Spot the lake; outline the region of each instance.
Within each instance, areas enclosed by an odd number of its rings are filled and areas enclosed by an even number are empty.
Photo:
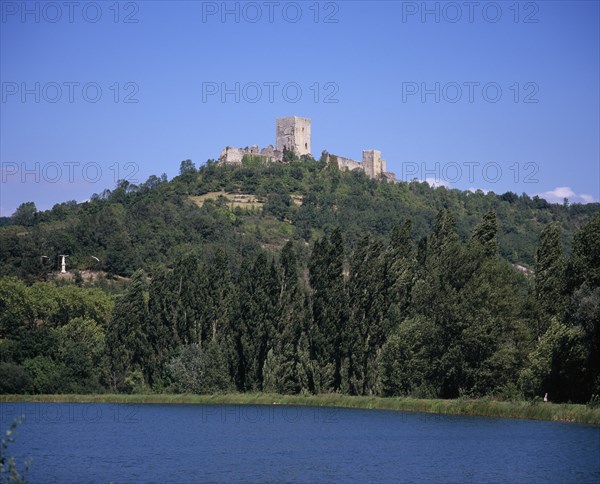
[[[27,457],[33,458],[28,476],[31,482],[83,483],[88,482],[315,482],[517,482],[600,483],[600,427],[581,424],[383,411],[289,406],[185,405],[1,403],[0,420],[3,433],[16,416],[26,415],[9,450],[21,467]]]

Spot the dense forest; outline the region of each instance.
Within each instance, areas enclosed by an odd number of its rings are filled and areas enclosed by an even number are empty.
[[[155,392],[202,393],[237,391],[296,393],[338,392],[355,395],[405,395],[447,398],[489,396],[504,399],[538,398],[547,392],[553,401],[587,402],[600,392],[600,205],[550,204],[536,197],[430,188],[425,182],[394,183],[369,180],[363,173],[340,171],[322,161],[290,157],[285,164],[263,164],[247,158],[241,166],[222,166],[210,161],[198,170],[190,160],[182,162],[179,176],[169,182],[164,175],[135,186],[125,181],[84,203],[67,202],[40,213],[32,203],[23,203],[12,217],[2,220],[0,239],[0,393]],[[226,195],[195,202],[207,193],[250,194],[260,203],[246,207],[232,204]],[[72,279],[56,277],[58,254],[68,254]],[[85,270],[97,276],[86,280],[79,273]]]

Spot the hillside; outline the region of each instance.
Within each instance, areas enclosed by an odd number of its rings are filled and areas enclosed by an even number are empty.
[[[67,203],[39,213],[25,203],[0,234],[1,275],[0,280],[0,393],[44,393],[151,392],[166,393],[264,392],[288,394],[328,393],[445,398],[491,396],[505,400],[538,398],[549,392],[553,401],[596,402],[600,391],[600,216],[597,205],[563,207],[525,196],[468,193],[415,183],[380,182],[312,160],[266,165],[249,160],[243,166],[221,166],[211,162],[197,171],[189,161],[183,162],[180,175],[170,182],[154,177],[139,187],[123,183],[83,204]],[[73,276],[56,276],[57,255],[66,253]],[[533,271],[517,270],[514,263],[532,264]]]
[[[48,211],[36,212],[33,204],[23,204],[12,218],[3,220],[4,227],[0,227],[0,275],[15,275],[31,280],[37,280],[58,269],[58,254],[69,254],[68,270],[93,270],[128,276],[141,267],[150,272],[159,265],[172,265],[180,255],[192,249],[222,247],[233,257],[262,248],[279,249],[289,240],[304,242],[310,246],[316,239],[340,227],[351,248],[365,234],[388,237],[393,227],[409,218],[413,223],[412,239],[417,242],[431,233],[438,210],[449,209],[456,218],[458,235],[465,240],[486,212],[495,211],[498,219],[498,239],[500,255],[511,262],[532,266],[540,230],[549,222],[558,222],[562,228],[563,244],[568,253],[573,232],[592,215],[600,212],[600,204],[562,206],[535,197],[513,194],[475,193],[431,187],[425,183],[393,183],[370,180],[361,172],[341,172],[334,166],[310,159],[268,165],[249,159],[241,166],[219,165],[211,161],[197,170],[189,160],[181,163],[180,175],[168,182],[165,176],[153,176],[138,186],[122,180],[115,189],[93,195],[89,202],[78,204],[74,201],[58,204]],[[306,261],[306,251],[299,255]]]

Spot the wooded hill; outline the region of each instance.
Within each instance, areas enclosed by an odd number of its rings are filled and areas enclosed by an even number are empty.
[[[416,242],[431,234],[438,211],[445,208],[454,214],[458,236],[465,241],[486,212],[493,211],[497,214],[499,254],[508,261],[531,266],[534,262],[538,238],[543,227],[552,221],[560,224],[564,249],[570,252],[570,241],[575,230],[592,215],[600,212],[600,204],[550,204],[540,198],[512,193],[497,194],[433,188],[425,183],[390,183],[371,180],[361,172],[343,172],[321,161],[292,159],[289,163],[265,165],[256,160],[246,160],[243,166],[218,165],[211,161],[197,170],[189,159],[181,163],[180,175],[169,181],[164,177],[151,176],[145,183],[136,186],[122,180],[115,189],[93,195],[89,202],[79,204],[73,201],[57,204],[49,211],[37,212],[32,202],[22,204],[12,218],[4,218],[0,230],[0,275],[14,275],[30,280],[43,279],[47,273],[58,269],[58,254],[69,254],[68,269],[90,269],[128,276],[141,267],[150,272],[156,267],[171,264],[191,249],[217,247],[224,248],[231,258],[263,248],[279,249],[289,240],[309,243],[341,226],[348,245],[353,248],[364,234],[388,238],[394,226],[410,218],[413,224],[411,238]],[[307,251],[301,249],[300,258],[306,262]]]
[[[314,160],[292,160],[287,164],[264,165],[248,159],[241,167],[221,166],[211,162],[197,171],[190,161],[182,162],[180,175],[170,182],[155,176],[139,187],[124,182],[83,204],[65,203],[41,213],[24,204],[0,233],[0,282],[0,393],[150,392],[209,393],[237,390],[304,394],[330,392],[357,395],[410,395],[423,398],[486,396],[503,399],[539,399],[547,392],[553,401],[593,402],[600,390],[600,205],[553,205],[525,195],[469,193],[414,183],[391,183],[372,181],[360,173],[343,172]],[[118,282],[45,281],[49,270],[41,255],[51,258],[69,253],[71,268],[92,268],[132,278]],[[520,271],[512,263],[531,264],[532,273]]]

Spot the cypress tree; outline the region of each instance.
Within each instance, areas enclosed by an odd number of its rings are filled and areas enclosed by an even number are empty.
[[[170,287],[170,278],[166,271],[160,270],[153,274],[153,278],[149,288],[149,299],[148,303],[149,313],[149,321],[147,335],[150,354],[148,367],[146,371],[148,382],[153,385],[159,382],[169,353],[179,344],[178,334],[172,322],[173,308],[176,302]]]
[[[371,240],[366,236],[353,253],[348,288],[351,312],[348,328],[344,331],[346,344],[341,346],[348,351],[349,365],[348,371],[350,392],[357,394],[374,394],[378,378],[374,369],[377,356],[385,340],[384,318],[385,314],[385,263],[383,245],[379,240]]]
[[[490,211],[485,214],[482,220],[475,228],[472,235],[472,241],[480,245],[481,246],[486,257],[496,257],[498,253],[497,230],[497,223],[496,212]]]
[[[344,258],[343,238],[340,230],[336,229],[329,238],[325,237],[314,246],[309,266],[311,286],[313,291],[312,304],[312,310],[315,333],[313,338],[312,357],[316,360],[322,373],[315,384],[322,391],[326,391],[331,388],[338,389],[340,385],[340,372],[343,355],[341,346],[342,340],[342,333],[348,320],[347,307],[347,301],[343,270]],[[332,381],[327,380],[332,374]]]
[[[565,281],[565,265],[561,241],[561,228],[556,222],[548,225],[542,230],[538,247],[535,268],[535,293],[541,315],[538,328],[538,336],[542,335],[548,327],[551,317],[558,315],[564,305]]]
[[[107,334],[107,349],[109,354],[111,366],[111,385],[117,389],[123,389],[126,377],[136,371],[142,371],[147,368],[149,357],[147,336],[149,317],[147,302],[147,285],[145,271],[139,270],[133,274],[128,287],[124,294],[116,302],[112,317],[109,323]]]
[[[385,288],[384,286],[386,319],[386,332],[390,332],[400,321],[406,317],[410,306],[410,295],[416,276],[416,262],[414,254],[414,246],[411,235],[412,225],[411,220],[407,220],[403,225],[394,226],[389,244],[385,252],[384,268]]]
[[[276,334],[274,319],[275,313],[275,304],[278,290],[277,283],[273,278],[272,268],[265,254],[261,251],[256,258],[253,265],[243,261],[239,279],[239,294],[235,322],[235,330],[239,355],[239,383],[242,389],[247,391],[260,389],[262,384],[263,368],[271,340]]]

